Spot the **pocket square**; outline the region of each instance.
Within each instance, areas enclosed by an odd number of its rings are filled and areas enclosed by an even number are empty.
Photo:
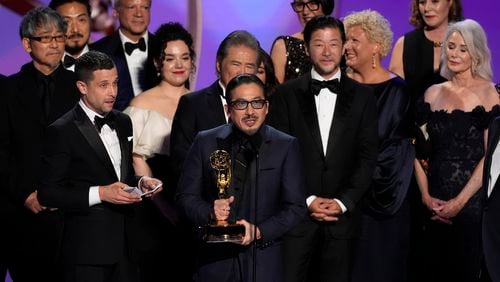
[[[130,136],[128,137],[127,138],[129,142],[133,139],[133,136]]]

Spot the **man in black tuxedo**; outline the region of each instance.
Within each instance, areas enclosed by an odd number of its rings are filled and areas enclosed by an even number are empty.
[[[109,36],[105,37],[91,45],[91,49],[103,52],[110,56],[113,60],[118,71],[119,79],[118,95],[114,108],[121,111],[127,107],[131,99],[146,90],[156,85],[159,81],[153,58],[158,46],[153,34],[149,33],[147,29],[150,22],[151,0],[115,0],[113,14],[119,19],[120,25],[119,29]]]
[[[24,16],[20,25],[20,32],[23,48],[30,54],[32,61],[22,66],[20,71],[6,79],[0,111],[0,171],[6,191],[0,192],[0,207],[2,215],[8,215],[1,220],[2,232],[10,238],[0,243],[7,249],[0,251],[7,254],[11,261],[9,267],[12,278],[16,281],[58,281],[55,261],[62,224],[59,212],[41,205],[37,199],[37,181],[41,167],[40,158],[43,137],[48,126],[77,103],[79,95],[75,85],[76,79],[73,73],[64,69],[61,64],[64,48],[66,26],[64,21],[52,8],[40,7],[30,11]]]
[[[90,51],[78,59],[76,64],[77,86],[81,94],[80,102],[48,128],[42,158],[42,171],[38,197],[42,204],[60,209],[65,212],[64,223],[65,230],[62,241],[62,255],[65,281],[87,281],[91,282],[124,281],[139,281],[137,266],[131,261],[134,251],[134,225],[130,223],[136,206],[131,204],[141,202],[141,192],[146,192],[161,186],[161,182],[153,178],[141,178],[138,185],[141,190],[127,191],[131,187],[137,185],[132,164],[132,126],[129,116],[113,110],[113,106],[117,93],[118,75],[112,60],[102,52]]]
[[[339,68],[343,53],[343,46],[345,39],[343,24],[337,19],[327,16],[311,19],[305,26],[304,33],[306,48],[313,65],[311,72],[303,76],[280,85],[272,97],[269,118],[269,124],[293,136],[297,137],[301,146],[304,161],[307,189],[307,204],[309,211],[309,217],[287,235],[285,242],[286,281],[349,281],[349,273],[352,249],[351,241],[357,230],[360,214],[356,206],[369,186],[376,161],[378,140],[377,131],[376,101],[372,91],[349,79]]]
[[[243,225],[245,230],[243,240],[232,243],[200,243],[197,277],[197,281],[261,281],[278,282],[283,281],[283,251],[282,236],[302,220],[307,214],[305,204],[304,177],[297,139],[263,124],[268,111],[268,105],[263,84],[257,76],[249,74],[242,74],[232,79],[227,86],[227,110],[232,122],[210,130],[202,131],[198,134],[187,156],[180,181],[177,202],[181,211],[195,227],[211,224],[218,220],[231,220]],[[224,150],[231,161],[231,177],[222,199],[216,183],[219,179],[213,166],[212,157],[216,150]],[[256,261],[256,278],[252,269],[254,257]],[[254,245],[257,239],[258,249]]]
[[[483,192],[485,196],[485,204],[483,212],[482,229],[482,236],[485,267],[483,273],[483,281],[491,281],[496,282],[500,281],[500,225],[498,224],[500,212],[500,182],[499,178],[500,168],[500,117],[498,117],[489,125],[487,148],[485,158],[483,173]]]
[[[68,70],[74,71],[74,65],[77,58],[89,51],[90,27],[91,21],[90,17],[91,13],[91,8],[88,0],[51,0],[49,7],[53,9],[61,15],[67,24],[65,48],[65,52],[62,59],[64,67]]]
[[[172,126],[171,141],[171,154],[180,169],[194,138],[199,131],[213,128],[227,123],[228,118],[224,111],[225,99],[225,89],[228,82],[237,75],[243,73],[256,74],[259,63],[259,44],[256,38],[247,31],[238,30],[229,34],[221,43],[218,48],[216,58],[216,69],[219,79],[208,87],[192,93],[182,96],[178,105]]]

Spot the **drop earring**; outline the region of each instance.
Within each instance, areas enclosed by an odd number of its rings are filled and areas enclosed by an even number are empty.
[[[376,67],[375,54],[372,54],[372,69],[375,69]]]

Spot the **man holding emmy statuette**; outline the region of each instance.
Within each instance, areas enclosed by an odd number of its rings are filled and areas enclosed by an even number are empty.
[[[197,260],[196,281],[284,281],[283,275],[282,236],[306,216],[304,176],[298,143],[296,139],[269,126],[263,124],[268,111],[268,104],[262,82],[253,74],[241,74],[232,79],[227,85],[226,96],[227,104],[225,108],[229,116],[231,123],[198,133],[185,161],[180,180],[176,199],[180,210],[190,223],[202,231]]]

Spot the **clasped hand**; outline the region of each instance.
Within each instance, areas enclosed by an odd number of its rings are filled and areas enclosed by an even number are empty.
[[[310,216],[314,219],[318,221],[322,221],[329,222],[338,221],[339,217],[342,213],[342,210],[337,201],[333,199],[317,197],[309,206]]]
[[[444,223],[448,224],[452,224],[452,218],[456,216],[460,211],[463,208],[464,204],[456,198],[453,198],[447,201],[442,200],[429,196],[423,199],[424,203],[432,213],[431,219]]]

